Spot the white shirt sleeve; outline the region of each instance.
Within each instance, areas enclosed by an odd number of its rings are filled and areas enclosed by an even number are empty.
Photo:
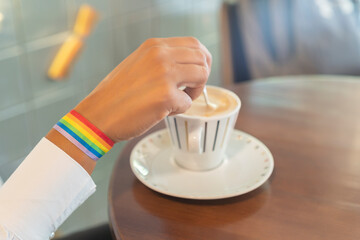
[[[40,240],[49,239],[53,233],[75,209],[85,201],[91,194],[95,192],[96,186],[88,173],[79,164],[63,151],[44,137],[25,159],[22,163],[0,189],[0,240],[8,239],[25,240]]]

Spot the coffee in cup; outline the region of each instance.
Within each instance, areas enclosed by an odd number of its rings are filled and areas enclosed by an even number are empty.
[[[207,105],[204,97],[200,96],[192,102],[191,107],[183,115],[194,116],[209,117],[217,115],[222,115],[230,112],[234,110],[238,105],[237,98],[220,88],[207,87],[207,91],[208,97],[210,101],[214,106],[214,107]]]

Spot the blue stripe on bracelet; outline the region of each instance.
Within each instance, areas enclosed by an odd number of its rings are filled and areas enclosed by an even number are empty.
[[[103,157],[101,156],[104,156],[99,153],[89,145],[82,139],[72,131],[66,126],[60,122],[58,122],[57,125],[63,129],[68,133],[80,143],[87,149],[92,153],[99,158]]]

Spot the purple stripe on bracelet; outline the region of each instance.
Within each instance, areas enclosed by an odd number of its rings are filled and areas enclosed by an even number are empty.
[[[66,138],[75,145],[82,151],[91,158],[96,161],[96,160],[100,159],[96,156],[80,143],[73,137],[60,127],[61,126],[55,125],[53,128],[63,135]]]

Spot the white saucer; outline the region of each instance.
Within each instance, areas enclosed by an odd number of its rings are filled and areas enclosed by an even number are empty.
[[[130,163],[132,170],[138,179],[146,186],[158,192],[168,195],[182,198],[193,199],[219,199],[231,197],[243,194],[251,191],[257,188],[265,182],[270,176],[273,170],[274,166],[273,156],[267,147],[257,139],[248,134],[238,130],[233,131],[226,153],[227,158],[223,162],[218,168],[208,171],[203,172],[186,170],[180,167],[176,164],[172,155],[172,151],[170,139],[167,129],[163,129],[149,135],[140,141],[134,148],[130,157]]]

